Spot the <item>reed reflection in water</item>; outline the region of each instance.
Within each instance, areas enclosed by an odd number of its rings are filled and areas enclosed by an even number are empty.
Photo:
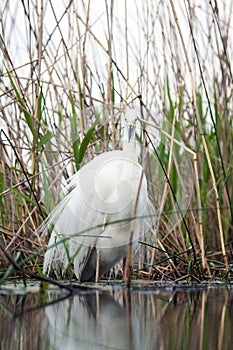
[[[144,349],[180,349],[220,349],[229,350],[233,348],[233,289],[220,288],[198,289],[169,289],[149,287],[129,292],[120,288],[115,288],[111,291],[86,293],[74,296],[40,309],[31,311],[25,311],[41,299],[38,295],[16,296],[1,296],[0,313],[0,349],[63,349],[67,350],[78,349],[125,349],[129,350]],[[46,298],[47,302],[52,301],[56,295],[49,293]],[[20,312],[22,316],[12,317]]]

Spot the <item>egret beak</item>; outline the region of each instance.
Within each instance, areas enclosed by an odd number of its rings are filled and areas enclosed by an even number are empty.
[[[128,142],[129,144],[134,131],[134,125],[132,124],[128,124]]]

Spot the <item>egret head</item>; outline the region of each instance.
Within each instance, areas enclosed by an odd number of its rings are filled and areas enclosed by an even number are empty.
[[[124,140],[128,142],[129,143],[134,143],[135,138],[136,122],[138,119],[138,117],[136,113],[135,114],[135,110],[127,109],[125,115],[125,129]]]

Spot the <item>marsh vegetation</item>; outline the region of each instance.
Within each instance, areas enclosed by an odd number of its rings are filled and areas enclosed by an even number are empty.
[[[81,167],[101,152],[121,147],[120,143],[118,114],[114,112],[115,106],[127,105],[137,107],[145,121],[141,128],[147,132],[138,133],[138,143],[141,150],[149,148],[149,155],[145,161],[146,174],[149,185],[149,196],[156,214],[155,226],[142,238],[134,257],[134,278],[179,281],[183,279],[200,283],[204,280],[232,280],[233,268],[232,246],[233,242],[233,109],[232,100],[233,80],[231,63],[233,59],[233,35],[232,2],[202,1],[98,1],[98,9],[93,1],[75,1],[55,2],[47,0],[14,2],[6,0],[0,4],[1,21],[0,120],[1,129],[0,150],[0,274],[3,281],[24,276],[31,278],[41,275],[41,266],[48,237],[41,237],[37,229],[54,205],[64,196],[63,189],[64,182]]]

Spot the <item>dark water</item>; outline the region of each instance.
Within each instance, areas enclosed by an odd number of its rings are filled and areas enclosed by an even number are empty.
[[[45,349],[60,349],[64,350],[83,349],[124,349],[128,350],[137,349],[198,349],[211,349],[227,350],[233,349],[233,288],[204,288],[200,289],[192,288],[160,288],[152,286],[145,288],[137,288],[129,292],[116,286],[110,290],[86,292],[67,298],[62,294],[52,291],[46,294],[34,293],[27,293],[26,295],[0,294],[0,350],[20,349],[24,350]],[[46,303],[52,303],[44,308],[40,306]],[[60,302],[54,302],[59,298],[64,298]]]

